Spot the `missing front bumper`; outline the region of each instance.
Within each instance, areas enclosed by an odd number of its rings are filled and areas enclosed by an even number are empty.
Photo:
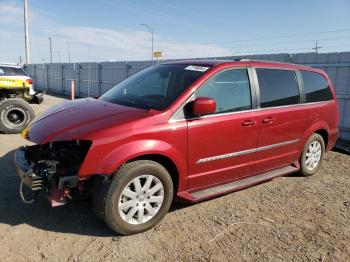
[[[43,190],[43,181],[42,177],[38,176],[32,172],[31,168],[29,163],[25,157],[25,149],[26,148],[22,147],[15,152],[15,165],[17,173],[21,180],[27,187],[33,191]]]
[[[60,206],[66,204],[69,197],[70,189],[77,188],[79,184],[79,177],[76,175],[71,176],[55,177],[55,181],[51,181],[48,177],[36,174],[33,170],[30,162],[26,157],[26,148],[21,146],[15,153],[14,159],[17,175],[21,178],[20,191],[20,196],[24,203],[29,204],[34,202],[36,196],[38,191],[44,191],[48,197],[50,203],[52,207]],[[35,193],[34,198],[30,199],[25,198],[23,192],[23,184],[30,190]]]

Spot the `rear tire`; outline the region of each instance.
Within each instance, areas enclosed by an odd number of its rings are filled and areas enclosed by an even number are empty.
[[[319,169],[321,165],[323,158],[325,150],[325,144],[323,139],[321,135],[315,133],[311,135],[311,136],[308,140],[305,145],[300,159],[301,173],[305,176],[310,176],[316,173]]]
[[[155,226],[165,215],[169,210],[173,197],[173,184],[172,179],[168,171],[160,164],[154,161],[146,160],[138,160],[124,165],[116,172],[111,181],[109,187],[105,200],[103,217],[106,224],[114,231],[122,235],[128,235],[143,232]]]
[[[6,99],[0,102],[0,131],[4,133],[11,134],[20,133],[23,129],[27,127],[34,118],[35,116],[34,111],[30,105],[26,102],[20,99],[13,98],[15,99]]]

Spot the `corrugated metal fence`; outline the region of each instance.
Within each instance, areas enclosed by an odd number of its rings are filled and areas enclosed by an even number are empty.
[[[62,94],[70,94],[70,81],[75,79],[75,85],[76,95],[80,97],[92,96],[97,97],[104,93],[115,85],[131,75],[139,71],[152,65],[155,62],[149,61],[133,61],[129,62],[113,62],[91,63],[70,63],[37,64],[25,65],[26,71],[30,74],[34,81],[36,89]],[[350,141],[350,52],[343,52],[341,53],[323,53],[319,54],[313,53],[285,54],[274,54],[224,57],[217,57],[214,59],[219,59],[230,60],[240,58],[245,58],[285,62],[308,65],[325,70],[331,79],[335,87],[340,110],[340,137]]]

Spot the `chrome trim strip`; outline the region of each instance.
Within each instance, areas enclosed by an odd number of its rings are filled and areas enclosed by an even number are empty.
[[[230,153],[206,158],[200,159],[195,163],[197,164],[204,163],[217,160],[234,157],[247,154],[258,152],[274,148],[291,144],[294,144],[299,142],[299,139],[294,139],[296,140],[292,140],[279,143],[265,146],[251,149],[240,151]]]

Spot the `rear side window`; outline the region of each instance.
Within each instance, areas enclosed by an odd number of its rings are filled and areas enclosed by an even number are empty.
[[[232,69],[234,70],[229,70],[219,73],[212,78],[203,85],[200,90],[196,93],[195,97],[208,97],[213,98],[216,102],[216,113],[236,112],[237,111],[248,110],[252,108],[251,101],[251,97],[249,79],[248,74],[246,69]]]
[[[1,68],[0,66],[0,76],[17,76],[15,75],[22,76],[28,76],[26,72],[20,68],[10,67],[6,67],[2,66]]]
[[[25,76],[29,76],[27,72],[20,68],[14,68],[15,72],[16,75]]]
[[[291,70],[273,69],[269,69],[257,68],[256,70],[258,78],[260,93],[260,104],[262,108],[288,105],[295,104],[299,103],[300,99],[298,84],[295,72]]]
[[[306,102],[314,102],[332,100],[333,96],[328,82],[323,76],[319,74],[314,72],[304,71],[300,71],[303,79],[305,92],[306,94]]]

